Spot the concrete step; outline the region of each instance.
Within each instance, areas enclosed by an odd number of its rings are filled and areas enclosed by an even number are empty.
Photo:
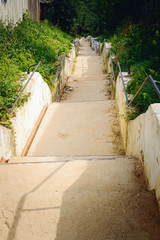
[[[102,100],[104,101],[108,99],[107,94],[107,80],[100,81],[98,80],[94,80],[89,81],[77,81],[69,82],[68,85],[74,90],[64,95],[63,96],[63,101],[66,100],[67,102],[82,101],[98,101]]]
[[[87,239],[118,239],[125,239],[133,240],[137,239],[142,240],[148,240],[152,239],[157,240],[160,232],[159,225],[159,217],[153,193],[148,192],[140,162],[135,158],[124,156],[95,156],[65,156],[43,157],[24,157],[12,158],[9,164],[0,165],[0,211],[0,227],[1,239],[46,240],[53,239],[59,240],[66,239],[84,240]],[[150,238],[153,234],[154,238]]]
[[[0,184],[1,194],[4,194],[6,191],[10,193],[16,193],[37,192],[32,190],[37,188],[38,192],[48,192],[57,190],[62,192],[80,179],[82,180],[77,184],[79,190],[98,191],[136,191],[140,189],[145,190],[146,188],[143,172],[139,160],[135,158],[124,156],[59,156],[57,157],[26,157],[12,158],[9,164],[0,165]],[[145,184],[145,188],[143,188]]]
[[[113,99],[112,101],[101,101],[81,102],[77,102],[53,103],[48,109],[46,113],[30,149],[27,156],[35,156],[39,155],[43,156],[50,155],[48,156],[57,155],[116,155],[124,154],[123,143],[120,132],[119,120],[117,112],[116,103]]]
[[[8,163],[9,164],[34,163],[48,163],[61,162],[80,161],[94,161],[99,160],[103,161],[120,160],[127,160],[131,159],[131,160],[136,159],[138,159],[133,157],[120,155],[119,156],[115,155],[57,155],[55,156],[24,156],[26,157],[19,156],[11,157]]]

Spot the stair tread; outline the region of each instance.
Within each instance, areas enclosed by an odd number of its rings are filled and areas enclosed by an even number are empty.
[[[23,163],[36,162],[34,163],[43,162],[52,162],[71,161],[82,160],[86,161],[101,160],[108,160],[125,159],[135,159],[135,157],[128,156],[124,155],[56,155],[54,156],[28,156],[24,157],[18,156],[13,157],[9,160],[9,164],[18,163]]]

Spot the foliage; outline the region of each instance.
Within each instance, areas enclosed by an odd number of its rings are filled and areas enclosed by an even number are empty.
[[[160,81],[160,71],[159,67],[160,61],[160,47],[158,43],[160,40],[160,26],[155,24],[134,24],[130,22],[128,23],[130,24],[121,26],[110,40],[111,40],[113,48],[116,52],[120,62],[124,64],[128,63],[131,67],[131,71],[133,74],[133,80],[128,84],[127,89],[128,93],[135,95],[145,79],[149,74],[153,76],[154,79]],[[134,102],[135,106],[139,108],[139,113],[145,112],[150,104],[160,102],[160,101],[151,83],[149,81]]]
[[[91,10],[93,9],[88,8],[87,4],[85,3],[88,1],[74,0],[68,0],[67,2],[64,0],[58,1],[60,0],[54,0],[51,6],[50,13],[52,17],[53,23],[58,25],[63,30],[71,34],[72,35],[86,35],[97,31],[97,23],[98,19],[96,13]]]
[[[56,62],[58,57],[58,52],[62,50],[67,50],[69,53],[70,45],[71,47],[72,38],[51,24],[47,21],[41,23],[33,21],[25,13],[23,21],[18,22],[14,27],[11,23],[6,26],[0,21],[0,55],[1,59],[0,66],[0,102],[6,106],[11,107],[15,101],[18,95],[22,88],[23,83],[20,77],[22,74],[22,72],[27,72],[29,66],[42,61],[47,72],[50,78],[52,80],[56,69]],[[9,116],[6,110],[5,110],[0,107],[0,121],[4,123],[4,119],[9,119]],[[50,84],[46,76],[44,69],[40,65],[38,70],[42,75],[47,83]],[[28,95],[23,95],[18,102],[18,106],[22,105],[27,99]]]
[[[109,32],[113,32],[122,20],[128,16],[134,16],[137,11],[135,4],[135,0],[111,0],[113,1],[107,0],[67,0],[69,1],[63,0],[53,0],[50,9],[50,13],[52,17],[53,22],[66,31],[72,34],[79,34],[81,35],[90,34],[93,36],[101,35]]]

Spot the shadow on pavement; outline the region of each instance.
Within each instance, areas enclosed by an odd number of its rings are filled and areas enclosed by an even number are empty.
[[[58,223],[56,240],[118,240],[123,239],[136,240],[159,240],[160,232],[160,218],[155,199],[151,192],[146,191],[144,176],[137,177],[133,172],[133,162],[129,159],[129,163],[125,160],[111,161],[96,161],[90,163],[87,169],[75,183],[65,191],[61,207],[60,219]]]

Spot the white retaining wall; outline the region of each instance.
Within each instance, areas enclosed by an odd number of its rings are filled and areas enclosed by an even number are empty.
[[[33,75],[33,76],[25,91],[26,92],[30,92],[31,94],[30,98],[29,98],[28,102],[26,102],[24,106],[17,109],[16,115],[17,116],[13,118],[12,123],[15,134],[15,145],[16,155],[21,155],[21,154],[30,135],[42,110],[43,108],[46,104],[50,104],[52,101],[52,97],[51,92],[47,84],[43,80],[41,75],[37,72]]]
[[[160,206],[160,104],[158,103],[156,104],[152,104],[149,108],[146,113],[142,114],[134,120],[133,121],[129,121],[128,126],[127,150],[127,154],[132,156],[136,156],[140,158],[141,159],[144,166],[145,175],[147,179],[150,191],[151,190],[155,190],[156,194],[159,204]]]
[[[63,66],[62,67],[60,74],[60,77],[55,79],[54,85],[55,87],[52,91],[52,100],[55,101],[66,83],[67,83],[67,81],[72,72],[74,62],[76,55],[76,51],[74,46],[72,46],[71,50],[68,56],[69,57],[65,57]]]
[[[125,98],[124,91],[121,80],[119,75],[116,82],[116,97],[119,109],[121,128],[122,133],[126,152],[127,155],[131,156],[135,156],[141,159],[144,169],[145,176],[148,183],[149,190],[155,190],[156,196],[160,207],[160,104],[158,103],[150,105],[150,106],[146,113],[142,114],[134,120],[127,121],[127,111],[128,111]],[[125,81],[128,77],[123,77]],[[127,73],[123,73],[124,76]],[[127,80],[126,83],[127,85]]]
[[[88,38],[90,42],[91,46],[91,47],[95,52],[96,50],[96,53],[100,55],[101,53],[103,44],[95,40],[98,38],[89,37],[91,38]]]
[[[116,98],[119,110],[120,123],[122,136],[123,136],[123,139],[125,150],[127,149],[127,145],[128,131],[128,119],[127,114],[128,116],[127,109],[125,93],[122,83],[121,75],[119,74],[116,80],[115,98]],[[132,79],[128,74],[127,72],[122,72],[123,77],[125,85],[127,88],[127,83]]]
[[[0,126],[0,161],[3,157],[6,160],[8,160],[13,153],[13,147],[12,136],[12,132],[11,130],[6,128],[2,126]]]

